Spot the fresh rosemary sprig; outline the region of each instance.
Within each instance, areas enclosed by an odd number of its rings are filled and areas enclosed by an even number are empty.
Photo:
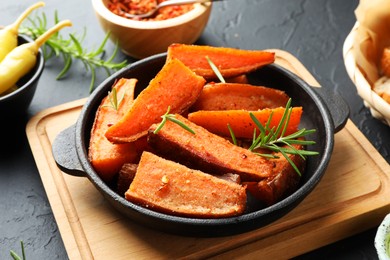
[[[109,34],[107,34],[103,41],[97,49],[88,51],[82,47],[82,42],[86,35],[86,30],[85,28],[82,37],[78,37],[74,34],[69,34],[69,38],[65,39],[60,33],[57,33],[50,38],[42,47],[45,59],[47,60],[53,57],[62,57],[64,64],[62,71],[58,74],[57,79],[63,78],[69,70],[72,64],[74,59],[80,60],[83,64],[86,70],[91,72],[91,80],[89,90],[91,94],[95,86],[96,74],[96,69],[99,68],[106,70],[107,74],[110,75],[111,71],[119,70],[128,64],[126,60],[119,63],[113,62],[118,50],[118,45],[116,44],[113,54],[106,60],[102,59],[105,53],[104,48],[109,38]],[[44,12],[41,16],[37,16],[33,19],[29,18],[30,26],[23,25],[19,32],[25,34],[35,39],[44,33],[47,29],[47,19]],[[58,23],[60,21],[56,10],[54,17],[54,23]]]
[[[205,57],[209,64],[211,68],[218,78],[222,83],[226,83],[225,79],[223,77],[218,68],[212,61],[208,56],[205,56]]]
[[[315,141],[305,140],[304,137],[315,132],[317,130],[313,129],[308,130],[304,128],[297,131],[289,135],[285,136],[285,133],[288,126],[292,111],[291,102],[291,97],[287,103],[282,117],[275,130],[275,127],[271,128],[270,123],[272,119],[272,112],[267,122],[264,126],[258,120],[251,112],[249,113],[252,120],[258,128],[259,128],[260,132],[258,136],[256,136],[256,128],[255,128],[253,137],[252,144],[248,149],[253,152],[257,149],[264,148],[272,151],[281,153],[291,165],[299,175],[301,175],[300,171],[291,159],[289,158],[288,154],[295,154],[300,156],[305,160],[305,156],[309,156],[318,155],[318,152],[306,150],[301,150],[297,149],[293,146],[294,144],[303,145],[311,145],[315,144]],[[258,154],[265,157],[270,155]]]
[[[180,126],[184,129],[188,131],[193,134],[195,134],[195,133],[191,128],[181,121],[176,118],[174,114],[170,114],[170,106],[168,106],[167,112],[163,115],[161,116],[162,120],[155,130],[152,132],[155,134],[157,134],[162,128],[165,124],[167,120],[168,120],[175,123]]]
[[[235,135],[229,123],[228,122],[227,126],[232,139],[233,144],[236,145],[237,145],[237,140]]]
[[[21,243],[22,257],[21,257],[18,255],[12,250],[10,250],[10,254],[11,256],[14,260],[25,260],[26,258],[25,254],[24,245],[23,241],[19,242]]]
[[[110,91],[108,91],[108,96],[110,103],[110,107],[114,108],[117,112],[118,111],[120,103],[121,103],[124,97],[125,93],[124,92],[122,96],[119,100],[118,97],[118,96],[116,88],[115,87]]]
[[[308,130],[304,129],[301,129],[294,133],[287,136],[284,136],[286,130],[292,113],[291,99],[290,97],[286,105],[284,113],[276,129],[270,127],[270,123],[272,119],[272,112],[264,127],[250,111],[249,113],[252,120],[260,130],[259,136],[257,136],[255,127],[254,131],[252,143],[248,150],[260,156],[268,158],[278,158],[273,154],[264,154],[258,153],[254,150],[261,148],[264,148],[272,151],[281,153],[291,165],[297,173],[301,176],[301,174],[298,168],[288,155],[289,154],[296,154],[305,159],[305,156],[309,156],[318,155],[318,152],[305,150],[299,150],[294,147],[293,144],[306,145],[312,145],[316,143],[313,141],[305,140],[302,138],[315,132],[315,129]],[[216,65],[212,61],[207,55],[206,58],[211,68],[222,83],[226,82]],[[230,125],[227,125],[234,145],[237,145],[237,141],[234,133]]]

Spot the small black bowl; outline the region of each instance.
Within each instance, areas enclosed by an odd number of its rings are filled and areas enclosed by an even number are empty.
[[[10,93],[0,97],[0,117],[12,117],[10,116],[21,114],[25,112],[29,106],[35,93],[39,79],[44,69],[44,65],[45,63],[43,54],[41,50],[38,51],[36,64],[33,69],[18,81],[17,84],[18,88]],[[23,35],[18,35],[18,46],[25,43],[34,42],[30,37]]]
[[[132,203],[128,201],[109,187],[97,174],[89,162],[87,154],[91,128],[94,121],[96,111],[102,100],[117,78],[125,77],[138,79],[137,94],[147,86],[149,82],[163,66],[166,58],[166,54],[159,54],[139,61],[116,73],[103,82],[91,96],[83,108],[76,124],[62,131],[56,138],[52,147],[54,157],[59,168],[66,173],[79,176],[86,176],[109,202],[112,206],[131,219],[149,227],[166,232],[190,236],[225,236],[245,232],[268,224],[283,216],[299,204],[313,189],[318,183],[324,174],[330,160],[334,144],[334,133],[342,128],[346,122],[349,112],[348,106],[338,95],[328,91],[324,88],[313,88],[294,74],[276,64],[268,65],[248,75],[251,84],[263,85],[284,90],[292,98],[294,106],[303,106],[304,111],[300,126],[309,129],[316,128],[317,132],[309,137],[317,143],[307,148],[311,150],[318,151],[320,155],[307,158],[307,166],[303,177],[301,186],[292,195],[269,207],[258,209],[250,209],[241,216],[217,219],[202,219],[178,217],[156,212]]]

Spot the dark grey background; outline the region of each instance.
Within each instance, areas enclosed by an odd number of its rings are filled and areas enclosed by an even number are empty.
[[[342,48],[344,40],[355,23],[354,11],[358,4],[357,0],[342,1],[336,0],[292,0],[288,1],[278,0],[227,0],[215,4],[207,28],[197,43],[203,44],[251,49],[279,48],[290,52],[302,62],[320,83],[324,87],[338,90],[347,101],[350,107],[352,120],[388,162],[390,162],[390,132],[388,127],[372,117],[357,94],[354,86],[347,75],[342,58]],[[29,118],[43,109],[89,96],[90,75],[79,62],[75,62],[67,77],[59,81],[54,78],[63,66],[57,59],[47,62],[35,96],[26,116],[19,117],[15,120],[1,122],[0,179],[0,259],[11,259],[9,252],[10,248],[20,253],[19,240],[24,241],[28,259],[66,259],[67,255],[53,215],[25,134],[25,127]],[[71,0],[63,1],[48,0],[43,9],[47,16],[49,24],[52,25],[54,12],[57,9],[60,19],[70,19],[74,24],[72,28],[62,30],[64,34],[68,32],[81,34],[87,28],[87,35],[84,42],[85,47],[89,49],[97,47],[105,36],[96,19],[90,1]],[[372,229],[365,232],[299,257],[301,259],[376,259],[376,254],[373,241],[376,230]],[[32,0],[23,1],[3,1],[0,6],[0,25],[9,24],[28,6],[36,2]],[[105,71],[98,72],[97,84],[106,77]],[[108,54],[112,53],[114,45],[110,42],[106,48]],[[117,60],[127,58],[121,53]]]

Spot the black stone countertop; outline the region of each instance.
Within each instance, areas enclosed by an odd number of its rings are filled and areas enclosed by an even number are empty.
[[[342,1],[332,0],[292,0],[288,1],[278,0],[227,0],[215,4],[207,28],[197,43],[202,44],[250,49],[263,49],[274,48],[286,50],[298,58],[323,87],[337,89],[347,101],[351,110],[351,119],[387,161],[390,162],[390,128],[375,119],[364,106],[345,70],[342,55],[342,47],[345,39],[355,22],[354,11],[358,4],[357,0]],[[62,67],[61,63],[49,61],[41,78],[36,94],[26,115],[1,124],[0,177],[0,259],[11,259],[9,252],[10,248],[20,253],[19,241],[23,239],[28,259],[67,259],[67,255],[31,152],[25,132],[25,127],[28,120],[39,111],[57,105],[89,96],[90,73],[84,72],[81,63],[75,62],[67,77],[59,81],[55,79]],[[43,9],[47,15],[48,23],[52,26],[54,10],[58,10],[59,18],[72,20],[74,26],[63,31],[82,33],[85,27],[88,33],[83,43],[89,48],[96,48],[105,36],[101,29],[94,14],[90,1],[66,0],[68,1],[48,1]],[[376,259],[376,254],[373,241],[377,229],[373,229],[298,257],[298,259]],[[10,23],[28,6],[36,2],[32,0],[23,1],[5,1],[0,6],[0,24],[5,25]],[[107,76],[103,71],[98,73],[97,83],[101,81]],[[113,43],[108,43],[106,49],[110,54],[114,48]],[[118,60],[124,58],[124,54],[119,54]]]

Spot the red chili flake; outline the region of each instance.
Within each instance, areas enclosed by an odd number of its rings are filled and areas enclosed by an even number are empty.
[[[152,0],[109,0],[107,7],[111,12],[122,17],[127,18],[124,13],[136,14],[140,14],[145,13],[149,11],[155,7],[156,1]],[[188,12],[194,8],[192,3],[187,5],[175,6],[170,6],[160,9],[154,17],[141,19],[143,21],[151,21],[164,20],[176,17]],[[158,0],[157,2],[160,3],[167,0]],[[135,18],[132,20],[140,20]]]

